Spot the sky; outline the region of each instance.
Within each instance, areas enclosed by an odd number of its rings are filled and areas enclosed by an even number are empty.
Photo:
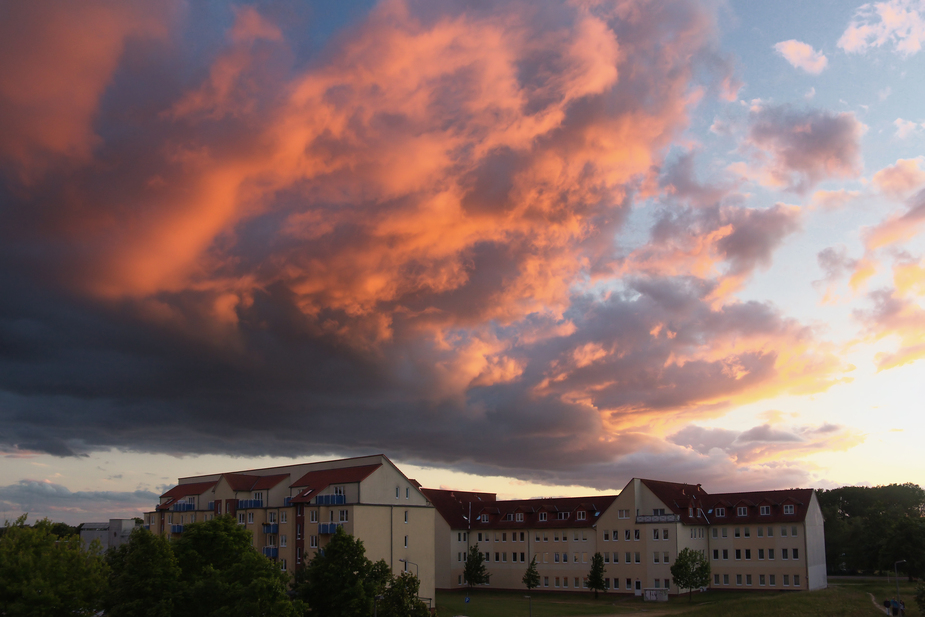
[[[613,493],[634,477],[701,483],[708,492],[924,482],[925,336],[925,2],[626,0],[545,1],[385,0],[378,2],[36,2],[0,2],[0,363],[0,515],[80,522],[139,515],[179,477],[382,452],[426,486],[498,492],[500,498]]]

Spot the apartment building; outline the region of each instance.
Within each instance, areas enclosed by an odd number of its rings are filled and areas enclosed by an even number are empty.
[[[821,511],[812,488],[709,495],[701,486],[633,478],[617,496],[498,501],[495,494],[422,489],[439,512],[435,526],[435,570],[437,588],[446,589],[464,586],[463,573],[468,547],[477,543],[491,575],[490,587],[522,590],[522,576],[535,555],[542,590],[574,590],[584,588],[592,554],[599,551],[604,558],[605,576],[612,591],[642,595],[646,588],[681,593],[671,582],[670,567],[684,548],[697,550],[710,559],[712,574],[711,587],[719,589],[812,590],[826,587],[824,540]]]
[[[291,573],[325,546],[338,527],[363,541],[367,557],[373,561],[384,559],[394,572],[413,571],[420,580],[420,597],[434,599],[434,539],[435,509],[413,480],[408,479],[385,455],[380,455],[180,478],[177,485],[163,494],[155,510],[145,514],[145,526],[153,532],[172,538],[180,537],[186,525],[229,514],[251,532],[255,548],[278,563],[280,568]]]

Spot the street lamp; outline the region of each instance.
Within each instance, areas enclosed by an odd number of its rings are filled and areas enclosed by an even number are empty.
[[[894,573],[896,580],[897,600],[900,600],[899,588],[898,583],[898,563],[906,563],[906,560],[899,560],[894,563]]]
[[[416,577],[419,578],[419,565],[406,559],[404,559],[400,558],[399,561],[408,564],[415,566],[416,570]]]
[[[528,599],[529,607],[529,613],[530,617],[532,617],[532,600],[530,595],[528,595],[524,597]]]

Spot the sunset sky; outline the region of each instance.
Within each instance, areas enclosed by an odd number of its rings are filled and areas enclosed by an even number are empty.
[[[506,498],[614,492],[634,476],[699,483],[709,492],[925,481],[925,50],[925,0],[777,2],[675,0],[289,2],[85,2],[0,2],[0,517],[45,516],[73,523],[139,514],[180,476],[382,452],[426,486],[493,491]]]

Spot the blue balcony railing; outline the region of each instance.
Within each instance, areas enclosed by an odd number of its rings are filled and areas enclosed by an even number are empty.
[[[314,502],[317,505],[342,505],[346,503],[346,497],[343,495],[319,495],[315,497]]]
[[[264,556],[271,558],[278,558],[278,547],[264,547],[263,552]]]
[[[263,524],[263,534],[277,534],[279,528],[278,524]]]
[[[185,527],[181,524],[174,524],[176,525],[171,525],[171,533],[176,533],[178,534],[183,532],[183,527]]]
[[[331,534],[335,534],[337,527],[343,527],[343,524],[333,523],[320,523],[318,527],[318,531],[319,535]]]
[[[290,506],[291,504],[292,497],[285,497],[284,500],[284,506]]]
[[[187,511],[191,511],[195,510],[195,504],[191,503],[179,502],[172,505],[171,508],[172,511],[177,511],[182,512]]]
[[[238,502],[237,507],[238,509],[263,508],[263,500],[245,500],[239,499]]]
[[[214,510],[214,501],[209,501],[208,503],[207,510],[211,510],[210,511]]]

